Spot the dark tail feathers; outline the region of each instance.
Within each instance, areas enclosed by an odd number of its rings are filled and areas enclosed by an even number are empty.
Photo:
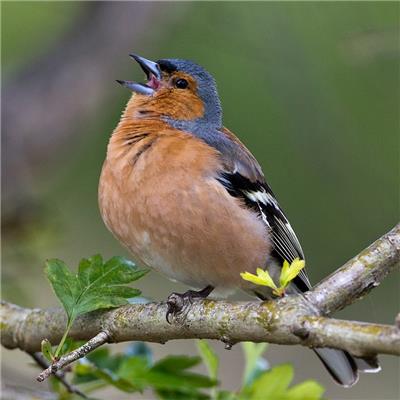
[[[352,387],[358,380],[358,371],[373,373],[377,372],[381,369],[378,362],[377,358],[362,359],[353,357],[347,352],[339,350],[327,348],[319,348],[314,350],[317,355],[333,378],[337,383],[345,387]]]

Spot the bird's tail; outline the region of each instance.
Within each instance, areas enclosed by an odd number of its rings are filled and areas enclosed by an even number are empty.
[[[374,373],[379,371],[380,367],[377,359],[367,359],[355,358],[345,351],[327,348],[319,348],[314,350],[317,355],[333,378],[337,383],[345,387],[352,387],[358,380],[358,372],[367,372]]]

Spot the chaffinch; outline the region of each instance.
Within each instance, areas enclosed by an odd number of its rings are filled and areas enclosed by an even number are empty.
[[[177,299],[206,297],[213,291],[221,296],[239,288],[262,299],[272,298],[270,288],[253,285],[240,277],[242,271],[255,272],[258,267],[267,268],[274,279],[278,279],[283,260],[291,262],[296,258],[304,259],[302,248],[278,201],[266,181],[257,160],[235,135],[223,126],[221,105],[214,79],[205,69],[191,61],[179,59],[163,59],[156,62],[132,55],[146,74],[147,82],[117,81],[134,92],[109,142],[99,184],[99,201],[101,213],[106,226],[130,251],[137,264],[152,268],[199,291],[190,290],[182,295],[175,293],[169,299],[170,309],[168,314],[176,312]],[[315,349],[317,354],[337,382],[345,386],[356,383],[358,367],[369,370],[371,365],[363,366],[346,352],[330,349]],[[302,270],[289,287],[289,293],[306,292],[311,286],[306,271]]]

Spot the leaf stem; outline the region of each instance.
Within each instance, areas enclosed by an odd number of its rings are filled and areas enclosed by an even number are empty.
[[[67,327],[66,325],[66,330],[60,342],[57,347],[56,351],[54,355],[54,358],[57,360],[67,337],[70,330],[72,326],[74,319],[72,318],[68,318]]]

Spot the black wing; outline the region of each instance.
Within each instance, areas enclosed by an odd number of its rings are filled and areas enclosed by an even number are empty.
[[[222,172],[218,179],[232,196],[240,198],[245,201],[246,205],[254,210],[260,215],[270,231],[273,248],[272,256],[276,259],[281,266],[285,259],[290,263],[296,258],[304,259],[304,254],[300,244],[291,226],[279,205],[271,189],[267,183],[258,181],[253,182],[236,171],[235,173]],[[312,288],[304,268],[295,279],[294,282],[300,290],[305,291]]]

